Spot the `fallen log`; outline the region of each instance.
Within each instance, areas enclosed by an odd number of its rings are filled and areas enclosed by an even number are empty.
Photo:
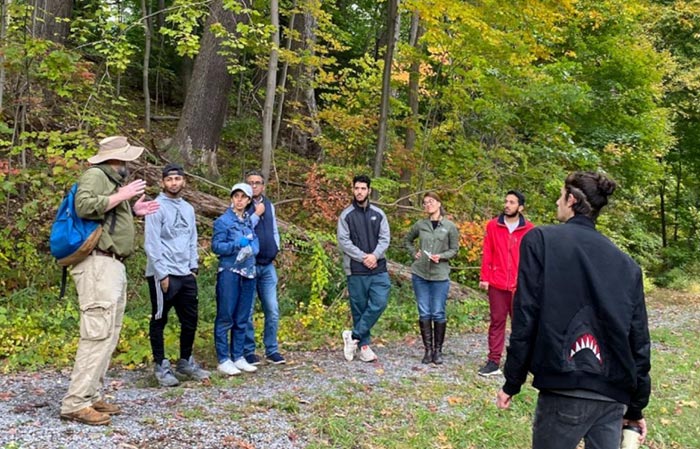
[[[450,281],[450,288],[448,296],[449,299],[464,301],[465,300],[472,300],[485,299],[484,293],[480,291],[461,284],[454,281]],[[387,268],[390,274],[391,275],[396,278],[400,278],[408,282],[411,282],[411,270],[410,266],[404,265],[397,262],[387,260]]]

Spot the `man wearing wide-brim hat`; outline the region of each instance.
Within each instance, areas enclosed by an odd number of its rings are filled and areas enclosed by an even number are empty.
[[[126,162],[136,160],[145,148],[130,145],[126,137],[114,136],[100,140],[98,153],[87,160],[93,165],[80,176],[75,201],[76,213],[82,218],[102,221],[103,229],[96,247],[88,257],[72,266],[71,273],[78,293],[80,310],[80,338],[68,392],[61,403],[60,418],[92,425],[107,425],[111,423],[111,416],[121,413],[121,408],[102,399],[100,391],[112,354],[118,343],[126,301],[127,282],[124,260],[134,252],[134,231],[133,215],[143,216],[156,212],[159,208],[157,201],[145,201],[146,181],[139,179],[124,185],[128,177]],[[139,197],[132,207],[129,201],[135,197]]]

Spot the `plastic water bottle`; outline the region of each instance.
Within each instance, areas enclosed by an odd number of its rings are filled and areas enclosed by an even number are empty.
[[[639,438],[642,433],[642,429],[640,427],[632,425],[624,425],[622,432],[622,439],[620,449],[639,449],[640,445]]]
[[[235,260],[236,264],[242,262],[253,255],[253,250],[250,244],[241,248],[239,251]],[[249,235],[245,237],[250,241],[252,241],[254,237],[252,234]]]

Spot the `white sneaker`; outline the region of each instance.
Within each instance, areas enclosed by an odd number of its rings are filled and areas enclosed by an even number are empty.
[[[242,372],[235,366],[234,362],[229,359],[224,362],[217,365],[217,369],[219,372],[229,376],[239,375]]]
[[[248,372],[253,372],[257,371],[257,367],[248,363],[243,356],[234,362],[235,367],[241,371]]]
[[[358,340],[354,340],[352,337],[352,330],[346,330],[342,332],[342,336],[344,344],[344,356],[347,361],[353,361],[355,352],[357,350]]]
[[[377,356],[376,355],[368,345],[365,345],[361,347],[360,354],[360,360],[364,362],[372,362],[377,360]]]

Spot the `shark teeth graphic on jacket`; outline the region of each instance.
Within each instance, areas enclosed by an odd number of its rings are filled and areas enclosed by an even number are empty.
[[[569,361],[579,352],[587,349],[591,351],[595,356],[600,364],[602,365],[602,360],[600,352],[599,345],[597,339],[591,334],[587,333],[580,336],[571,346],[570,350]]]

